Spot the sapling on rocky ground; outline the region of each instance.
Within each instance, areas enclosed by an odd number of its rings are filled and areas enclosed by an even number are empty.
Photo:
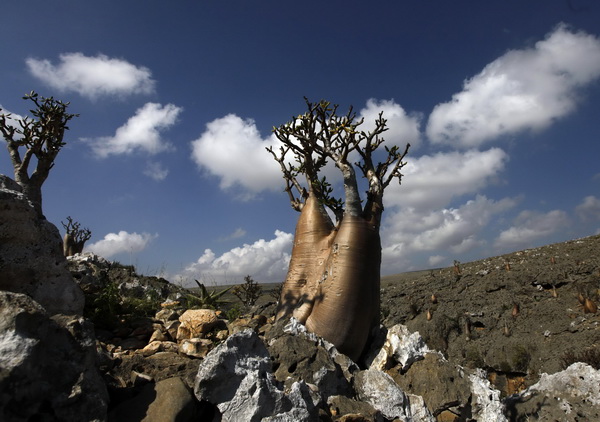
[[[262,292],[261,286],[249,275],[244,277],[244,283],[234,287],[232,292],[242,303],[245,307],[253,306],[259,298]]]

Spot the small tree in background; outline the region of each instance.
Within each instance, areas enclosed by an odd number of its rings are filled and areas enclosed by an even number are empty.
[[[81,228],[80,223],[74,221],[69,215],[67,218],[67,224],[61,221],[61,223],[65,229],[66,232],[63,239],[63,249],[65,257],[74,255],[82,252],[86,241],[91,238],[91,231],[87,228]]]
[[[262,288],[250,275],[246,275],[244,279],[244,284],[239,285],[235,287],[231,292],[241,301],[244,306],[252,306],[256,303],[262,292]]]
[[[51,97],[49,98],[41,97],[33,91],[23,97],[23,99],[32,101],[36,107],[30,111],[34,118],[27,117],[17,120],[19,127],[12,126],[7,121],[11,114],[0,114],[0,131],[6,141],[14,171],[15,180],[21,187],[25,196],[31,201],[39,215],[42,216],[42,186],[48,176],[57,155],[65,144],[63,140],[65,132],[68,128],[67,123],[74,117],[79,115],[67,113],[68,102],[64,103]],[[34,156],[37,162],[35,169],[29,175],[29,167]],[[20,150],[23,146],[24,151],[22,156]]]

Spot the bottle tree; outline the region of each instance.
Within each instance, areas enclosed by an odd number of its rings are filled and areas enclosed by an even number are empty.
[[[352,108],[345,114],[338,114],[338,106],[326,101],[312,103],[305,99],[308,111],[273,130],[281,145],[277,148],[266,148],[280,165],[291,205],[300,215],[296,227],[291,259],[279,302],[277,319],[294,316],[310,330],[331,342],[342,352],[356,360],[361,356],[372,328],[379,324],[381,247],[379,232],[383,210],[383,193],[393,180],[401,181],[405,157],[410,147],[386,146],[382,135],[387,129],[387,122],[381,112],[375,122],[375,128],[369,131],[359,130],[365,119],[358,119]],[[336,188],[323,174],[328,163],[332,163],[342,175],[344,197],[336,195]],[[365,177],[366,195],[361,199],[358,176]]]
[[[0,132],[4,138],[13,165],[15,181],[21,186],[23,193],[32,203],[39,215],[42,216],[42,186],[48,176],[57,155],[65,144],[63,140],[65,133],[68,128],[67,123],[74,117],[79,115],[66,113],[69,103],[64,103],[51,97],[49,98],[41,97],[33,91],[22,98],[32,101],[35,106],[31,111],[33,118],[27,117],[17,120],[18,127],[9,122],[10,114],[0,114]],[[35,167],[30,175],[29,168],[35,161]]]

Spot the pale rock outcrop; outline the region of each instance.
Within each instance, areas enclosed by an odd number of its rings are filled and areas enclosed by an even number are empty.
[[[367,359],[369,368],[383,370],[388,368],[393,360],[396,364],[400,364],[403,371],[407,370],[411,364],[418,360],[422,359],[425,353],[431,352],[418,332],[411,333],[405,325],[397,324],[392,327],[387,331],[386,338],[382,347],[373,357]]]
[[[471,389],[473,394],[472,405],[472,415],[474,419],[488,422],[509,422],[504,413],[504,406],[500,399],[500,392],[492,387],[490,382],[486,379],[486,375],[483,370],[479,369],[469,376],[471,383]]]
[[[178,348],[179,352],[185,355],[198,358],[202,358],[206,356],[209,352],[212,347],[213,343],[211,340],[198,338],[193,338],[189,339],[185,339],[181,341]]]
[[[388,374],[376,369],[369,369],[359,372],[355,377],[355,387],[359,399],[368,403],[376,409],[380,411],[384,417],[391,420],[396,419],[407,422],[412,420],[412,413],[409,400],[406,395]]]
[[[18,185],[8,177],[0,174],[0,237],[0,290],[27,294],[44,307],[49,314],[82,314],[84,305],[84,295],[68,270],[62,248],[62,240],[58,229],[44,218],[39,216],[30,201],[25,198]]]
[[[387,371],[404,391],[420,396],[430,411],[437,416],[446,409],[459,414],[468,407],[471,399],[471,384],[465,371],[461,368],[443,358],[439,353],[427,353],[422,359],[412,364],[409,370],[404,373],[399,370],[400,365],[392,368]]]
[[[581,420],[600,420],[600,370],[596,370],[588,364],[579,362],[572,364],[563,371],[553,374],[543,373],[538,382],[520,393],[505,399],[506,414],[513,420],[517,415],[521,417],[535,416],[542,420],[576,421]]]
[[[270,416],[277,417],[271,420],[290,420],[305,415],[300,420],[309,421],[315,410],[312,399],[307,401],[311,393],[304,382],[292,385],[289,396],[279,388],[272,372],[270,357],[265,345],[254,331],[246,330],[233,335],[209,353],[199,366],[194,388],[194,392],[197,398],[215,404],[221,413],[223,421],[259,421]]]
[[[107,389],[96,366],[96,343],[91,324],[81,317],[61,315],[49,316],[42,306],[24,294],[0,291],[0,375],[0,421],[54,420],[79,422],[105,420],[108,401]]]
[[[194,309],[192,310],[186,310],[179,318],[181,324],[178,328],[177,336],[177,340],[181,341],[181,340],[201,337],[216,327],[219,322],[219,319],[215,311],[210,309]]]

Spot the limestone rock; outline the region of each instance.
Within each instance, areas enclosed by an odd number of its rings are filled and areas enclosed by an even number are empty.
[[[481,370],[478,370],[469,377],[472,384],[473,399],[472,402],[472,415],[475,420],[479,420],[493,422],[506,422],[508,421],[504,415],[504,407],[500,400],[500,392],[492,387],[490,383],[485,377],[485,373]]]
[[[108,401],[106,387],[96,367],[96,342],[94,338],[92,326],[82,318],[62,315],[49,316],[41,306],[29,297],[23,294],[0,291],[0,375],[0,420],[11,421],[41,420],[82,421],[105,420]]]
[[[358,420],[383,422],[383,417],[380,412],[367,402],[362,401],[358,401],[352,398],[344,396],[332,396],[328,398],[327,402],[330,412],[334,418],[338,418],[350,421]]]
[[[436,416],[445,410],[453,408],[463,408],[468,406],[471,395],[471,383],[462,370],[435,353],[427,353],[423,360],[414,363],[406,373],[402,373],[400,367],[391,368],[388,372],[401,388],[408,393],[422,396],[427,407]]]
[[[305,398],[311,396],[305,383],[298,383],[294,388],[299,389],[300,394],[296,394],[293,400],[277,387],[277,383],[271,371],[271,359],[264,344],[253,330],[246,330],[231,336],[223,343],[210,352],[200,364],[193,392],[199,400],[205,400],[216,405],[222,414],[222,421],[258,421],[271,416],[279,416],[275,420],[283,420],[287,417],[299,417],[303,414],[309,414],[314,407],[312,402],[307,402]]]
[[[149,343],[141,350],[142,356],[150,356],[160,352],[171,352],[176,353],[179,351],[179,347],[176,343],[168,341],[160,341],[156,340]]]
[[[180,340],[194,338],[198,338],[211,331],[215,327],[216,327],[219,321],[217,314],[214,310],[205,309],[186,310],[179,318],[181,324],[178,328],[177,336],[177,340]]]
[[[368,362],[370,368],[383,370],[395,365],[396,363],[400,364],[403,371],[406,371],[412,363],[423,358],[424,354],[430,351],[423,339],[418,332],[411,333],[405,325],[397,324],[389,329],[384,343],[377,355]]]
[[[83,314],[84,295],[67,269],[62,249],[62,240],[58,229],[44,218],[39,216],[31,204],[20,191],[14,189],[14,183],[4,175],[0,175],[0,254],[0,290],[27,294],[44,307],[49,314]]]
[[[600,370],[596,370],[584,363],[579,362],[571,365],[565,370],[551,375],[543,373],[538,382],[519,394],[509,397],[505,400],[506,414],[511,420],[524,419],[535,416],[541,420],[558,420],[565,421],[588,420],[600,420]]]
[[[111,412],[111,419],[117,421],[165,422],[192,421],[196,414],[196,402],[190,390],[180,378],[174,377],[157,382],[156,384],[152,383],[145,385],[141,392],[135,397],[122,403]]]
[[[329,396],[338,395],[350,395],[352,390],[350,383],[345,377],[341,366],[337,364],[325,348],[316,341],[303,336],[286,334],[278,338],[269,346],[269,350],[277,365],[275,377],[289,387],[293,382],[302,380],[317,387],[322,397],[326,401]]]
[[[383,414],[382,415],[388,419],[393,419],[397,418],[403,421],[407,421],[412,420],[412,415],[408,398],[406,395],[389,375],[381,371],[374,369],[369,369],[359,372],[355,377],[355,387],[359,399],[368,403]]]
[[[193,357],[200,358],[205,357],[209,352],[213,345],[212,341],[206,339],[193,338],[189,339],[184,339],[179,345],[179,352],[185,355]]]

